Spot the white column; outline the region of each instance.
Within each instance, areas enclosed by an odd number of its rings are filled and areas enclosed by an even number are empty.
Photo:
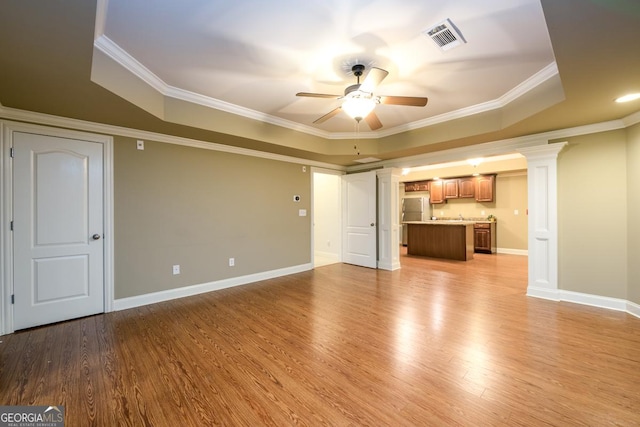
[[[567,142],[563,142],[519,149],[519,152],[526,157],[528,165],[528,243],[528,284],[527,295],[555,300],[559,300],[558,293],[558,248],[557,203],[557,155],[566,146]]]
[[[378,201],[378,217],[377,221],[378,243],[378,268],[388,270],[395,270],[400,268],[399,213],[399,193],[400,171],[396,169],[389,168],[376,171],[377,177]]]

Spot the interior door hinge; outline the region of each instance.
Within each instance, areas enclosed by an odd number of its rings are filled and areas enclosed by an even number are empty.
[[[13,231],[14,229],[14,223],[13,221],[14,220],[10,221],[10,231]]]
[[[15,296],[13,293],[11,296],[11,304],[14,304],[15,302]]]
[[[12,146],[10,149],[10,157],[13,158],[14,158],[14,149]]]

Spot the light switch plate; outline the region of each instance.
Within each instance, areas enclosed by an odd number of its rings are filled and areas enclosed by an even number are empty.
[[[299,212],[299,216],[302,217],[306,216],[307,214],[307,213],[306,209],[300,209]]]

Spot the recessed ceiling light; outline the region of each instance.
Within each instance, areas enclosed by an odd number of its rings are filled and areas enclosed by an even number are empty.
[[[640,93],[631,93],[633,94],[628,94],[618,98],[615,101],[619,103],[629,102],[638,99],[640,99]]]

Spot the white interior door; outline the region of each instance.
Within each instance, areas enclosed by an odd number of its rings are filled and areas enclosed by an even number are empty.
[[[376,175],[374,171],[347,175],[343,176],[343,262],[371,268],[377,268],[376,197]]]
[[[14,136],[13,175],[13,201],[14,303],[14,329],[20,329],[104,312],[103,181],[103,145],[98,143],[29,133],[15,132]]]

